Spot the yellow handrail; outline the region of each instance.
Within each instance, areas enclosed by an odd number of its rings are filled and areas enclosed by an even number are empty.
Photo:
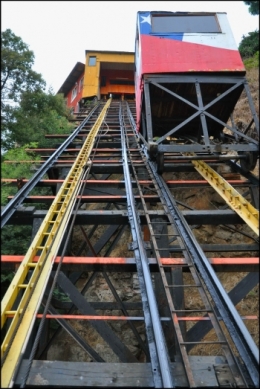
[[[55,258],[57,254],[74,206],[84,172],[85,167],[89,159],[94,144],[95,138],[105,117],[107,110],[111,104],[111,99],[109,99],[102,110],[85,141],[68,175],[57,194],[37,233],[15,275],[2,301],[1,312],[1,327],[2,329],[8,317],[12,320],[1,346],[1,358],[4,362],[2,367],[1,382],[1,387],[10,387],[14,384],[12,381],[17,365],[20,356],[24,351],[28,341],[36,316],[53,264]],[[39,259],[37,264],[32,260],[39,251]],[[18,307],[13,308],[19,294],[20,301]],[[29,281],[26,280],[30,277]]]

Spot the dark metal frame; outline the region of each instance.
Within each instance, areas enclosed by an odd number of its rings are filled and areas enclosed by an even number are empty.
[[[258,349],[252,340],[251,336],[223,287],[220,283],[213,269],[209,264],[207,259],[197,242],[191,230],[180,211],[177,208],[175,201],[172,197],[168,188],[164,181],[156,172],[151,162],[149,164],[154,174],[157,178],[157,182],[162,192],[170,212],[176,222],[176,226],[181,236],[186,238],[183,241],[189,251],[192,255],[193,260],[210,293],[215,304],[218,310],[221,314],[223,320],[241,356],[244,361],[250,376],[255,385],[259,385],[259,379],[258,366],[259,364]]]
[[[48,366],[47,378],[51,386],[53,377],[60,385],[67,386],[71,384],[77,386],[83,385],[88,386],[102,386],[105,382],[114,385],[131,386],[146,386],[148,382],[150,386],[161,387],[160,368],[154,346],[154,334],[149,317],[151,309],[145,305],[144,314],[147,323],[148,345],[151,352],[151,361],[141,364],[133,362],[131,354],[124,355],[125,346],[123,342],[119,342],[116,336],[104,325],[100,326],[92,321],[100,330],[99,334],[105,339],[109,337],[108,344],[112,343],[111,348],[113,351],[114,339],[118,342],[119,347],[116,353],[120,360],[125,362],[110,364],[106,362],[103,363],[100,356],[93,350],[86,340],[81,338],[73,328],[66,325],[64,319],[59,319],[59,323],[66,331],[72,335],[77,342],[90,355],[99,362],[83,363],[79,363],[75,364],[66,362],[62,364],[62,372],[55,366],[56,370],[52,367]],[[130,223],[133,239],[133,250],[135,259],[131,269],[136,272],[136,269],[142,275],[148,266],[148,271],[158,273],[157,265],[150,266],[148,260],[143,270],[140,262],[147,259],[147,245],[139,249],[137,242],[141,234],[139,229],[142,224],[145,224],[145,214],[143,210],[139,208],[140,202],[136,203],[132,206],[128,205],[135,203],[134,191],[137,186],[137,180],[131,179],[132,169],[128,167],[129,160],[129,156],[126,149],[122,149],[122,164],[120,168],[125,174],[125,185],[128,189],[128,195],[121,206],[118,204],[114,203],[115,210],[111,210],[111,205],[108,201],[113,199],[107,199],[105,207],[91,211],[79,211],[76,219],[78,224],[83,225],[90,225],[94,224],[93,229],[88,233],[87,240],[84,233],[84,245],[80,246],[76,256],[80,255],[84,249],[87,255],[98,255],[105,244],[113,240],[112,244],[117,244],[117,238],[113,236],[119,225],[122,229]],[[73,273],[68,276],[61,274],[58,278],[58,284],[65,294],[71,297],[72,303],[66,303],[71,305],[68,312],[69,313],[74,304],[81,312],[94,314],[96,309],[107,309],[111,308],[111,304],[119,304],[113,309],[130,309],[128,303],[117,299],[117,295],[112,284],[108,281],[111,290],[117,302],[110,303],[104,302],[89,303],[80,295],[92,282],[96,274],[95,272],[88,280],[81,292],[77,291],[74,285],[82,271],[76,271],[75,264],[72,269]],[[189,209],[181,212],[188,223],[216,224],[223,223],[239,222],[239,217],[232,211],[220,210],[214,211],[214,216],[208,215],[209,211],[198,211]],[[203,375],[204,384],[205,382],[205,374],[207,374],[206,382],[211,384],[217,380],[216,387],[221,385],[221,376],[227,378],[230,385],[235,384],[231,373],[227,376],[220,369],[228,369],[228,365],[220,363],[217,359],[211,362],[210,356],[203,365],[203,372],[200,368],[196,369]],[[257,281],[257,275],[255,274],[251,277],[245,277],[243,287],[242,282],[235,288],[241,292],[238,297],[234,289],[229,296],[233,304],[240,299],[244,297]],[[183,370],[178,369],[179,361],[177,354],[175,361],[169,363],[173,381],[172,387],[186,386],[186,378]],[[7,224],[18,223],[22,216],[22,223],[31,223],[33,218],[45,215],[46,211],[34,211],[33,207],[30,207],[31,211],[30,216],[27,208],[26,221],[24,217],[25,212],[20,209],[14,213]],[[204,321],[196,325],[196,335],[192,332],[184,331],[187,338],[185,341],[191,341],[201,339],[208,330]],[[94,228],[99,224],[106,224],[108,227],[96,243],[90,246],[88,242]],[[114,271],[111,264],[108,266],[95,264],[84,266],[84,271],[92,270],[93,272],[102,271],[105,278],[107,281],[106,272]],[[45,361],[40,361],[34,360],[31,372],[28,378],[27,385],[32,383],[31,379],[38,374],[39,369],[44,370]],[[167,238],[161,233],[161,239],[157,241],[159,249],[166,252],[162,255],[168,256],[166,249],[170,251],[180,251],[180,246],[167,244],[159,241]],[[155,227],[159,218],[164,223],[164,211],[156,211],[152,209],[148,214]],[[147,295],[146,284],[140,281],[140,291],[143,303],[147,304],[150,294]],[[18,374],[15,381],[15,386],[19,385],[24,376],[24,363],[28,361],[22,361]],[[114,169],[113,165],[108,165],[103,167],[104,171],[111,173]],[[73,382],[68,380],[67,370],[73,371]],[[156,282],[155,293],[157,301],[161,295]],[[122,374],[122,368],[126,367],[127,371],[131,377],[131,381],[127,380],[127,373]],[[122,122],[117,135],[120,136],[125,130]],[[113,190],[108,181],[107,188],[108,198]],[[212,245],[207,245],[208,251],[216,251],[217,247]],[[208,269],[203,265],[198,265],[204,275]],[[120,271],[127,271],[127,265],[120,265]],[[98,371],[94,380],[91,375],[94,371],[93,366]],[[256,381],[254,366],[251,369],[251,374]],[[250,248],[243,245],[243,247],[236,247],[237,249],[250,250]],[[136,168],[141,170],[144,165],[140,163]],[[95,179],[95,164],[94,164],[92,174]],[[258,187],[257,183],[254,178],[251,183]],[[176,275],[170,274],[175,277],[175,284],[182,284],[176,280]],[[169,322],[164,320],[162,327],[166,326]],[[92,192],[100,187],[92,186]],[[142,306],[139,302],[138,310],[142,310]],[[51,306],[50,313],[56,313]],[[100,376],[103,376],[101,385],[99,382]],[[256,245],[252,245],[251,249],[256,250]],[[197,257],[196,247],[192,247]],[[233,300],[232,293],[236,296],[236,301]],[[78,372],[80,372],[79,376],[82,381],[78,381]],[[228,250],[234,249],[234,247],[228,246]],[[189,357],[192,365],[193,356]],[[200,387],[196,378],[195,384]],[[137,371],[137,367],[141,370],[141,374]],[[223,244],[218,250],[223,250]],[[58,378],[54,375],[59,372]],[[102,179],[109,177],[109,173],[106,177],[102,177]],[[209,282],[214,284],[214,279]],[[170,342],[167,338],[167,346]],[[201,244],[200,248],[205,251]],[[105,256],[109,256],[108,251]],[[217,296],[217,300],[222,297]],[[159,368],[154,371],[154,367]],[[107,381],[105,377],[110,377]],[[251,378],[247,380],[251,383]],[[235,271],[233,266],[231,270]],[[179,293],[177,298],[181,297]],[[105,188],[102,186],[101,191]],[[135,139],[134,135],[131,138]],[[157,326],[155,331],[158,331]],[[49,341],[52,342],[53,338]]]
[[[17,193],[7,205],[6,205],[1,214],[1,228],[3,228],[6,223],[26,198],[31,191],[49,169],[54,165],[58,158],[66,149],[77,136],[82,129],[90,119],[94,113],[100,105],[100,103],[93,107],[87,116],[82,122],[74,131],[58,148],[47,160],[36,172],[31,178]]]
[[[142,122],[140,136],[149,151],[149,153],[152,158],[165,153],[172,153],[176,152],[181,153],[191,152],[200,153],[216,153],[217,155],[231,151],[241,152],[241,158],[245,157],[244,153],[259,153],[259,147],[258,141],[253,137],[246,134],[254,122],[256,130],[256,137],[259,136],[259,122],[250,92],[246,78],[242,76],[233,76],[185,75],[144,75],[144,92],[141,118]],[[150,85],[157,87],[178,100],[190,106],[195,109],[195,113],[188,117],[176,126],[162,134],[159,138],[155,140],[154,127],[151,103]],[[251,120],[244,132],[239,130],[235,124],[231,116],[231,126],[219,118],[206,111],[234,91],[239,95],[239,88],[245,91],[252,116]],[[192,142],[189,144],[180,144],[171,142],[171,144],[164,144],[166,138],[175,136],[186,139],[185,129],[182,133],[183,128],[190,122],[199,116],[202,130],[202,136],[199,142]],[[189,84],[194,84],[197,97],[197,104],[193,104],[192,102],[167,88],[164,84]],[[222,132],[222,142],[217,144],[211,142],[209,130],[207,122],[207,118],[209,118],[230,130],[233,135],[228,135]],[[213,84],[217,87],[221,85],[226,84],[228,88],[225,92],[221,93],[211,101],[205,104],[203,103],[204,97],[201,90],[201,84]],[[159,162],[163,164],[163,156]]]

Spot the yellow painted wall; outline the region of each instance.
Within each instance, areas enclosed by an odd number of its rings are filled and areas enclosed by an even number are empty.
[[[92,51],[87,51],[86,54],[84,81],[82,96],[82,98],[98,96],[100,99],[100,76],[99,78],[100,72],[100,65],[102,62],[123,63],[134,63],[134,53],[115,53]],[[96,66],[89,66],[89,57],[96,57]]]

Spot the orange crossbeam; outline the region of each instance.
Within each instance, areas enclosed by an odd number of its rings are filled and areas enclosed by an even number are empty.
[[[167,185],[176,185],[180,186],[191,185],[195,184],[198,185],[209,185],[207,181],[205,180],[168,180],[166,181]],[[116,185],[122,182],[122,180],[84,180],[81,182],[86,182],[89,184],[114,184]],[[249,181],[237,180],[225,180],[232,185],[242,185],[247,186],[249,183]],[[40,180],[40,182],[48,184],[49,183],[62,183],[65,181],[62,179],[46,179],[44,180]],[[6,183],[15,183],[18,181],[15,179],[7,179],[3,178],[2,177],[1,182]],[[138,182],[142,185],[148,185],[152,184],[152,180],[141,180]],[[29,181],[28,179],[23,179],[24,184],[25,183]]]
[[[33,164],[37,163],[37,164],[46,162],[47,161],[39,160],[35,161],[25,160],[18,161],[12,160],[7,160],[2,163],[5,163],[9,164],[12,163],[18,164],[23,163],[31,163],[29,164],[35,163]],[[66,160],[57,160],[56,163],[63,163],[61,162],[66,163],[64,162],[71,163],[75,161],[73,160],[74,161],[69,160],[65,161]]]
[[[76,198],[78,199],[92,201],[103,201],[110,199],[117,201],[115,200],[125,200],[127,196],[121,195],[106,195],[102,196],[102,195],[97,196],[91,195],[93,196],[82,195],[84,196],[77,196]],[[55,196],[47,195],[45,196],[27,196],[25,200],[24,199],[25,204],[28,200],[32,200],[30,201],[35,202],[42,200],[46,200],[53,201],[55,198]],[[142,197],[149,201],[150,200],[158,199],[158,195],[143,195]],[[140,198],[139,194],[138,196],[134,196],[136,200]],[[8,196],[9,200],[13,198],[15,196]]]
[[[106,320],[133,321],[139,321],[144,320],[144,317],[130,316],[114,316],[106,315],[102,316],[94,315],[80,315],[60,314],[46,314],[46,318],[49,319],[57,319],[80,320]],[[183,316],[185,317],[177,317],[178,322],[179,321],[207,321],[211,319],[209,317],[201,316],[197,316],[189,317]],[[252,316],[242,316],[240,317],[244,320],[257,320],[258,316],[254,315],[256,316],[250,315]],[[13,317],[14,313],[8,313],[5,315],[9,318]],[[43,314],[37,314],[36,317],[40,319],[43,318]],[[162,317],[161,320],[163,321],[168,320],[169,322],[170,318],[166,317]]]
[[[117,185],[120,183],[125,182],[121,180],[81,180],[81,182],[85,182],[89,184],[113,184]],[[62,179],[43,179],[45,180],[41,180],[38,182],[47,183],[62,183],[65,181]],[[16,183],[17,181],[17,179],[6,179],[2,178],[1,181],[1,182],[5,183]],[[146,184],[148,185],[152,183],[152,181],[148,180],[140,180],[139,183],[142,184]],[[25,183],[29,181],[28,179],[23,179],[24,184]],[[205,183],[208,181],[201,181]],[[176,183],[178,182],[177,180]]]
[[[45,138],[66,138],[71,134],[45,134]],[[113,137],[119,137],[120,134],[118,129],[118,133],[116,132],[110,133],[112,134],[102,135],[102,137],[109,137],[110,139],[111,135]],[[77,134],[77,137],[87,137],[88,135],[88,133],[84,133],[86,134]],[[134,136],[131,134],[127,134],[125,135],[129,137]],[[118,140],[121,141],[121,139]],[[118,134],[119,132],[119,136]]]
[[[113,148],[94,148],[93,147],[92,152],[120,152],[121,150],[121,148],[117,149]],[[52,148],[39,148],[35,149],[25,149],[26,152],[54,152],[58,149]],[[73,148],[69,148],[65,150],[64,153],[69,152],[78,152],[81,150],[79,149]],[[131,149],[130,147],[129,151],[136,151],[136,149]]]
[[[81,180],[81,182],[85,182],[89,184],[113,184],[117,185],[125,181],[121,180]],[[62,183],[65,181],[62,179],[43,179],[45,180],[41,180],[38,182],[47,183]],[[17,179],[3,179],[2,177],[1,182],[12,183],[16,183],[17,181]],[[141,181],[137,181],[141,184],[146,184],[148,185],[152,183],[152,181],[148,180],[139,180]],[[23,179],[24,184],[25,183],[29,181],[28,179]],[[207,181],[201,181],[201,183],[207,183]],[[178,183],[178,181],[173,181],[173,183]],[[198,181],[191,181],[193,183]]]
[[[45,160],[39,160],[35,161],[23,160],[19,161],[11,160],[6,160],[2,163],[12,164],[10,163],[17,164],[25,163],[36,164],[44,163],[47,161]],[[93,161],[95,164],[100,163],[109,163],[122,164],[122,160],[118,159],[110,159],[106,160],[100,159],[102,160],[96,160],[96,159]],[[68,163],[73,164],[75,161],[75,159],[71,160],[59,160],[55,161],[55,164],[60,163]],[[143,163],[143,161],[141,160],[133,160],[133,163]]]
[[[97,264],[108,265],[135,264],[135,258],[117,257],[76,257],[64,256],[62,263],[65,264]],[[208,258],[211,265],[259,265],[259,257],[237,258],[215,258]],[[1,263],[21,263],[24,257],[23,255],[1,255]],[[185,259],[181,258],[161,258],[162,265],[168,265],[172,266],[179,265],[185,265],[186,263]],[[156,264],[156,258],[148,258],[149,264]],[[61,257],[56,257],[54,262],[59,263]],[[39,257],[35,256],[32,262],[37,262]]]

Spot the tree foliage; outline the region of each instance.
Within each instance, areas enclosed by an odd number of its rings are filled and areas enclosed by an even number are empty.
[[[72,131],[73,125],[67,120],[70,116],[70,110],[65,106],[65,101],[62,95],[54,95],[51,90],[47,93],[40,91],[33,92],[29,91],[25,91],[21,97],[20,106],[11,108],[7,111],[8,115],[8,129],[2,142],[3,146],[7,149],[9,149],[18,143],[21,146],[29,142],[37,142],[39,147],[47,147],[53,145],[53,140],[44,138],[46,134],[68,133]]]
[[[34,147],[38,145],[34,144],[29,144],[19,148],[15,148],[6,152],[2,157],[1,169],[3,178],[9,178],[13,179],[24,178],[30,178],[35,172],[32,171],[30,163],[21,163],[21,161],[32,160],[36,162],[39,158],[36,154],[26,152],[26,147]],[[32,227],[30,226],[6,225],[1,229],[1,253],[8,255],[9,254],[25,254],[30,242]],[[1,182],[1,205],[7,205],[8,197],[16,194],[18,190],[17,186],[7,183]],[[7,279],[1,277],[1,282],[7,281]],[[5,163],[8,161],[16,161],[13,163]],[[5,275],[9,275],[8,271]]]
[[[259,30],[255,30],[257,31],[250,32],[246,37],[244,34],[238,48],[241,55],[243,59],[247,59],[253,57],[259,50]],[[259,1],[244,1],[245,4],[249,6],[249,13],[253,15],[259,15]]]
[[[14,34],[10,29],[8,29],[1,33],[1,99],[4,104],[11,100],[15,102],[19,101],[20,94],[24,91],[31,91],[40,90],[45,87],[45,82],[40,74],[31,69],[34,63],[34,55],[33,51],[29,50],[28,45],[22,41],[22,39]]]
[[[257,31],[251,32],[249,32],[248,36],[243,36],[238,48],[241,55],[243,59],[250,58],[248,57],[253,57],[256,52],[259,51],[259,31],[255,30]]]
[[[1,158],[2,159],[1,164],[2,177],[12,179],[30,179],[35,173],[36,166],[41,157],[32,151],[28,151],[26,150],[38,147],[37,143],[30,143],[21,147],[17,147],[7,151]],[[31,242],[32,226],[6,225],[1,229],[1,253],[6,254],[21,255],[26,253]],[[14,196],[19,189],[18,186],[11,183],[1,182],[1,206],[7,205],[8,200],[8,196]],[[37,187],[30,193],[36,195],[48,195],[52,194],[50,188],[39,188]],[[33,205],[38,209],[46,208],[46,205],[33,203]],[[32,161],[32,163],[24,163],[21,161]],[[5,277],[0,281],[7,281]],[[7,161],[13,161],[10,163]]]
[[[35,165],[40,158],[36,153],[26,151],[27,148],[33,148],[37,147],[37,143],[30,143],[20,147],[14,148],[6,152],[2,157],[1,165],[1,169],[2,177],[8,179],[31,178],[35,171],[33,171],[32,166],[35,162]],[[11,185],[8,183],[1,182],[1,205],[6,205],[8,196],[15,195],[18,190],[16,186]],[[33,161],[32,165],[28,163],[23,163],[20,161]],[[12,163],[8,163],[8,161],[15,161]]]
[[[69,123],[70,113],[66,106],[65,101],[62,95],[55,95],[51,90],[44,92],[46,84],[41,75],[31,69],[34,63],[34,54],[21,39],[9,29],[1,33],[2,46],[1,51],[1,136],[2,143],[1,147],[4,152],[1,156],[1,168],[2,178],[8,178],[18,180],[28,179],[34,175],[37,168],[37,161],[41,158],[36,154],[25,150],[28,148],[45,147],[53,144],[53,140],[46,140],[44,135],[54,133],[69,133],[74,126]],[[32,226],[5,225],[1,231],[1,254],[25,254],[30,244],[32,231]],[[14,196],[19,189],[19,185],[8,184],[1,182],[1,206],[7,205],[8,196]],[[38,195],[52,195],[50,188],[43,188],[35,187],[30,194]],[[5,283],[9,281],[10,272],[6,272],[0,281]],[[47,205],[33,203],[36,208],[45,208]],[[24,163],[21,161],[29,161]]]
[[[257,0],[253,1],[244,1],[245,4],[249,6],[249,13],[253,15],[259,15],[259,1]]]
[[[66,107],[65,100],[62,95],[56,95],[50,90],[47,92],[44,91],[46,84],[41,75],[31,69],[34,63],[34,54],[23,41],[20,37],[16,36],[9,28],[0,35],[2,40],[1,57],[1,96],[2,100],[1,129],[2,150],[8,150],[18,144],[22,146],[30,142],[38,142],[40,147],[49,146],[54,142],[45,139],[45,134],[58,133],[68,133],[73,126],[68,121],[70,113]]]
[[[16,226],[9,225],[5,225],[1,231],[1,255],[25,255],[30,245],[32,230],[32,226],[28,226],[14,225]],[[0,281],[4,281],[10,277],[4,277],[6,278]],[[5,276],[9,275],[8,271]]]

